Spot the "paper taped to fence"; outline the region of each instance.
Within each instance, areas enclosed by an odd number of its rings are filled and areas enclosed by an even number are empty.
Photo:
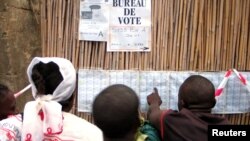
[[[169,108],[178,110],[177,109],[178,91],[180,86],[187,77],[194,74],[198,74],[204,76],[210,80],[214,85],[216,89],[223,79],[225,72],[195,72],[187,71],[183,72],[179,71],[139,71],[117,70],[88,70],[80,69],[78,72],[78,112],[91,112],[92,107],[92,103],[96,95],[103,89],[112,84],[124,84],[130,87],[135,90],[138,95],[140,99],[140,107],[143,112],[147,111],[147,107],[148,108],[146,99],[147,95],[151,93],[154,87],[157,87],[163,102],[161,106],[162,109],[167,109]],[[217,104],[213,110],[213,113],[244,113],[250,111],[250,94],[245,86],[243,86],[236,75],[232,74],[229,79],[221,95],[217,100]],[[240,72],[246,79],[250,80],[250,72]]]
[[[112,0],[112,4],[110,10],[110,21],[109,36],[107,44],[107,51],[151,51],[151,0]]]
[[[99,41],[107,41],[109,25],[109,2],[106,0],[81,0],[80,3],[80,11],[79,30],[79,40]]]

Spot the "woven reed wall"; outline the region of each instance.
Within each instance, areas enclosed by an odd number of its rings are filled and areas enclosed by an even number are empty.
[[[55,56],[68,58],[72,61],[76,68],[94,68],[124,70],[172,70],[177,71],[182,70],[205,71],[224,71],[230,68],[235,68],[241,71],[246,71],[250,70],[250,44],[250,0],[152,0],[152,51],[148,53],[140,52],[106,52],[106,42],[78,41],[78,34],[79,10],[80,0],[41,0],[41,22],[42,44],[43,56]],[[222,115],[229,118],[230,121],[235,124],[250,124],[250,113],[244,114]],[[88,113],[78,113],[76,101],[72,112],[92,122],[92,116]]]

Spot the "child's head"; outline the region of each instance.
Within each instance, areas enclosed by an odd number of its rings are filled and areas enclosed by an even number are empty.
[[[0,104],[0,120],[7,118],[8,114],[9,115],[15,114],[16,108],[16,100],[13,93],[11,92],[7,86],[0,84],[0,97],[1,95]]]
[[[139,100],[135,92],[130,88],[124,85],[120,84],[116,84],[108,87],[99,93],[95,99],[93,103],[93,115],[95,124],[103,131],[105,137],[108,138],[122,138],[129,134],[130,133],[135,133],[137,128],[138,128],[140,123],[138,110],[139,106]]]
[[[192,75],[186,79],[180,87],[179,89],[178,106],[180,111],[182,108],[182,107],[190,109],[202,109],[206,110],[210,109],[214,107],[216,102],[215,95],[215,90],[214,86],[211,81],[204,77],[200,75]]]
[[[74,68],[70,61],[63,58],[49,57],[39,58],[41,57],[35,57],[32,61],[28,68],[28,71],[27,71],[30,83],[32,84],[32,92],[34,99],[38,95],[49,95],[47,94],[53,95],[53,99],[52,100],[59,102],[62,106],[63,111],[68,111],[71,109],[73,101],[73,93],[75,88],[76,78],[76,73]]]

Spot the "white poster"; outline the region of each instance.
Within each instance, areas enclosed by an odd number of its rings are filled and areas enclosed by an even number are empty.
[[[79,31],[79,40],[99,41],[107,41],[108,30],[109,26],[109,4],[108,0],[81,0],[80,3],[80,12]]]
[[[179,88],[185,79],[191,75],[198,74],[208,78],[214,85],[216,89],[222,81],[224,77],[225,72],[210,72],[172,71],[147,71],[113,70],[78,70],[78,111],[85,112],[91,112],[92,108],[92,104],[95,97],[102,90],[108,86],[115,84],[124,84],[132,88],[138,95],[140,99],[140,108],[142,112],[146,112],[148,110],[148,106],[146,98],[149,94],[153,92],[154,87],[158,88],[158,91],[162,99],[161,109],[172,109],[177,110],[178,94]],[[244,113],[250,111],[250,93],[235,74],[232,74],[229,79],[220,97],[217,98],[217,102],[212,112],[221,114],[230,113]],[[248,80],[250,80],[250,72],[242,72],[242,75]]]
[[[151,49],[151,0],[113,0],[111,1],[110,10],[110,19],[109,36],[107,46],[107,51],[150,51]]]

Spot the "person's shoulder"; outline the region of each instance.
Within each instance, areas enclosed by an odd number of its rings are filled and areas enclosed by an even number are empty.
[[[77,135],[82,136],[78,138],[84,138],[85,140],[92,141],[101,141],[103,140],[103,136],[102,132],[98,127],[84,119],[73,114],[64,112],[63,114],[64,118],[64,131],[70,133],[70,132],[77,133],[82,133],[84,134],[79,134]]]
[[[64,120],[68,121],[69,120],[72,122],[76,122],[82,124],[80,123],[86,124],[84,123],[89,124],[91,123],[86,120],[71,113],[64,112],[63,114]]]
[[[7,116],[9,117],[5,119],[0,121],[0,141],[5,140],[5,141],[9,141],[13,140],[20,141],[21,139],[22,120],[22,118],[21,114],[17,114],[19,115],[15,115]]]
[[[180,114],[180,112],[176,110],[170,109],[166,109],[168,110],[163,110],[161,114],[161,116],[175,115],[178,114],[176,115]]]
[[[20,114],[16,114],[18,115],[9,115],[8,118],[4,119],[0,121],[0,124],[7,123],[20,123],[21,125],[22,121],[22,115]]]
[[[75,125],[80,126],[87,129],[94,129],[100,131],[100,130],[97,126],[90,122],[82,118],[70,113],[65,113],[65,111],[63,115],[64,117],[64,122],[68,123],[67,122],[71,124],[71,125]]]

